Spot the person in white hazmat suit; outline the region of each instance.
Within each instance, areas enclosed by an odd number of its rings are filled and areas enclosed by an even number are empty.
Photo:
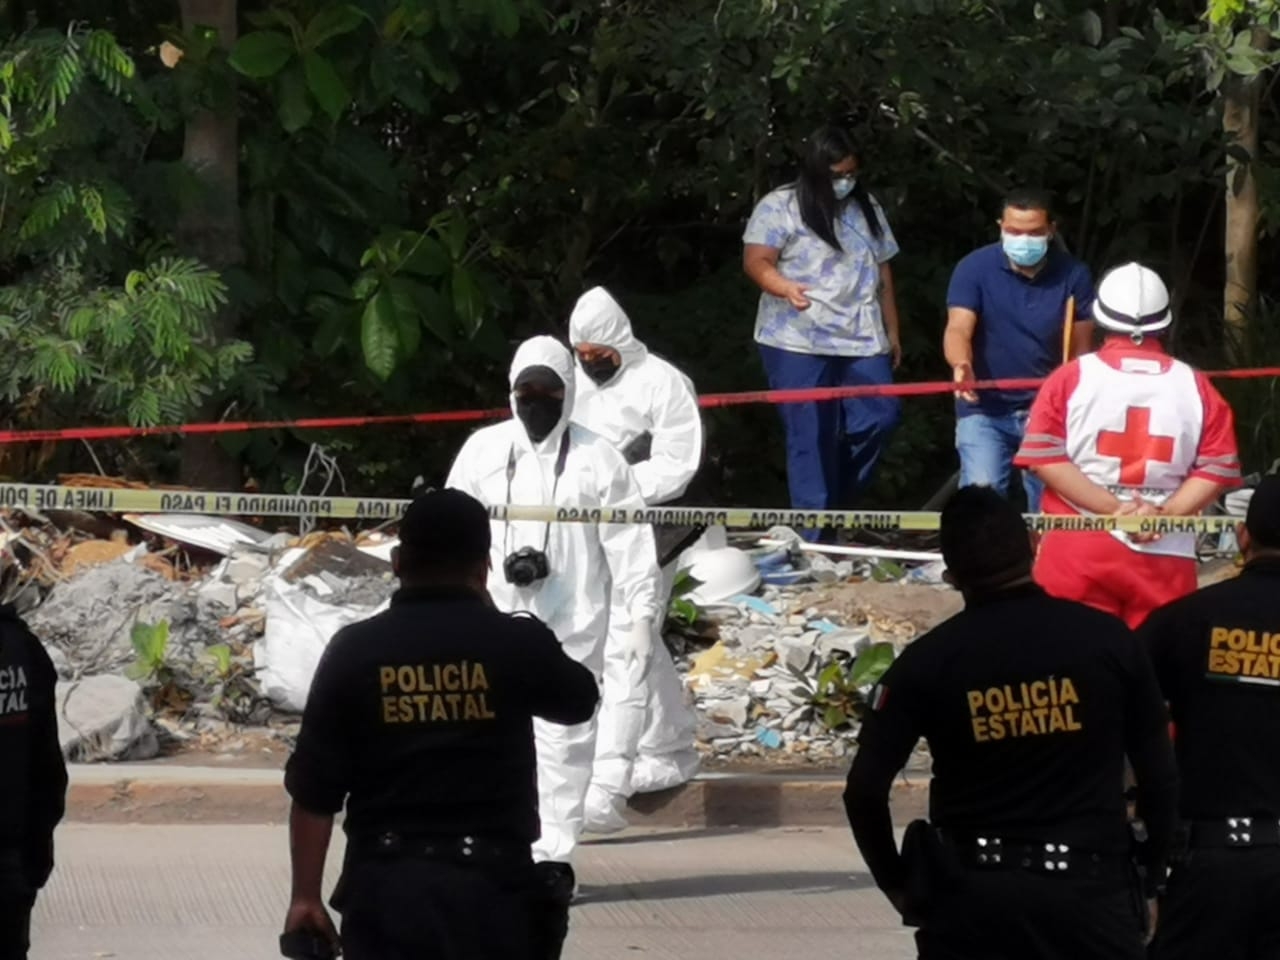
[[[635,336],[627,313],[603,287],[595,287],[580,297],[570,317],[569,334],[579,362],[572,419],[608,440],[627,460],[647,506],[668,504],[684,495],[700,466],[703,453],[703,427],[693,384],[680,370],[649,351]],[[688,780],[696,771],[700,760],[694,746],[696,717],[685,701],[683,685],[660,635],[662,619],[660,612],[648,675],[628,673],[627,638],[619,617],[611,627],[605,650],[603,695],[598,720],[595,767],[586,807],[587,827],[599,833],[620,829],[627,825],[620,808],[631,793],[670,788]],[[679,553],[681,532],[690,541],[702,532],[663,528],[655,534],[661,552]],[[659,609],[664,613],[675,575],[675,556],[667,557]],[[615,590],[614,603],[625,605],[625,597]]]
[[[630,671],[643,674],[651,657],[660,580],[653,533],[648,525],[494,520],[489,591],[496,607],[505,612],[529,611],[555,632],[567,653],[602,677],[606,635],[623,636],[622,654]],[[456,458],[445,485],[468,493],[487,505],[544,505],[640,508],[644,500],[624,459],[606,440],[569,420],[574,406],[574,366],[570,351],[553,337],[539,336],[524,342],[517,351],[510,370],[512,420],[480,429],[469,438]],[[583,828],[584,804],[592,772],[595,746],[595,722],[567,727],[535,720],[541,835],[532,852],[544,882],[572,892],[574,884],[571,859]]]

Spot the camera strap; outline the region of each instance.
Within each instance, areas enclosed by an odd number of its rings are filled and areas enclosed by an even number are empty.
[[[566,424],[562,435],[554,468],[551,506],[554,506],[559,480],[565,470],[571,442],[569,424]],[[512,487],[516,469],[517,458],[514,443],[509,449],[506,471],[506,505],[511,506]],[[504,521],[504,555],[510,555],[510,521]],[[542,551],[545,554],[548,547],[552,523],[547,521]]]

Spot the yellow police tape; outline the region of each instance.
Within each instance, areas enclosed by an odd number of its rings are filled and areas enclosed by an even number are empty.
[[[263,516],[384,521],[400,518],[409,503],[409,499],[302,496],[179,490],[127,489],[0,483],[0,508],[42,511],[71,510],[112,513],[173,513],[224,516]],[[711,525],[764,530],[773,527],[859,529],[882,531],[937,531],[940,516],[937,512],[859,511],[813,511],[743,508],[691,507],[662,507],[634,509],[501,505],[488,508],[495,520],[631,524],[666,526]],[[1029,527],[1035,531],[1070,530],[1168,534],[1182,532],[1205,534],[1235,529],[1240,519],[1229,517],[1088,517],[1035,514],[1026,516]]]

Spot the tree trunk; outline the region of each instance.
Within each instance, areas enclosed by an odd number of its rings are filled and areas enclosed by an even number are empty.
[[[1242,362],[1247,351],[1246,336],[1257,293],[1257,247],[1259,219],[1259,197],[1254,165],[1258,150],[1260,101],[1265,74],[1249,77],[1229,75],[1224,84],[1223,128],[1229,148],[1235,156],[1228,155],[1226,176],[1225,241],[1224,333],[1228,355],[1233,362]],[[1255,27],[1252,32],[1252,45],[1257,49],[1266,49],[1271,38],[1264,27]]]
[[[196,176],[200,187],[197,197],[183,210],[178,229],[178,240],[184,252],[219,271],[242,262],[238,188],[238,126],[234,87],[228,81],[228,89],[214,91],[212,107],[192,114],[186,122],[183,161]],[[181,473],[183,482],[209,489],[237,489],[240,485],[239,464],[218,445],[215,437],[188,437],[183,440]],[[230,50],[237,38],[237,0],[179,0],[183,29],[188,35],[200,26],[215,29],[222,47]],[[232,310],[224,308],[216,317],[214,333],[219,342],[234,337],[239,320]],[[217,419],[222,413],[220,402],[216,398],[199,411],[200,419]]]

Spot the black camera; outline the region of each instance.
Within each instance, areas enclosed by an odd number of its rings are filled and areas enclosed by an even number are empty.
[[[506,557],[503,564],[504,575],[507,582],[520,587],[527,587],[549,576],[549,563],[546,553],[533,547],[524,547]]]

